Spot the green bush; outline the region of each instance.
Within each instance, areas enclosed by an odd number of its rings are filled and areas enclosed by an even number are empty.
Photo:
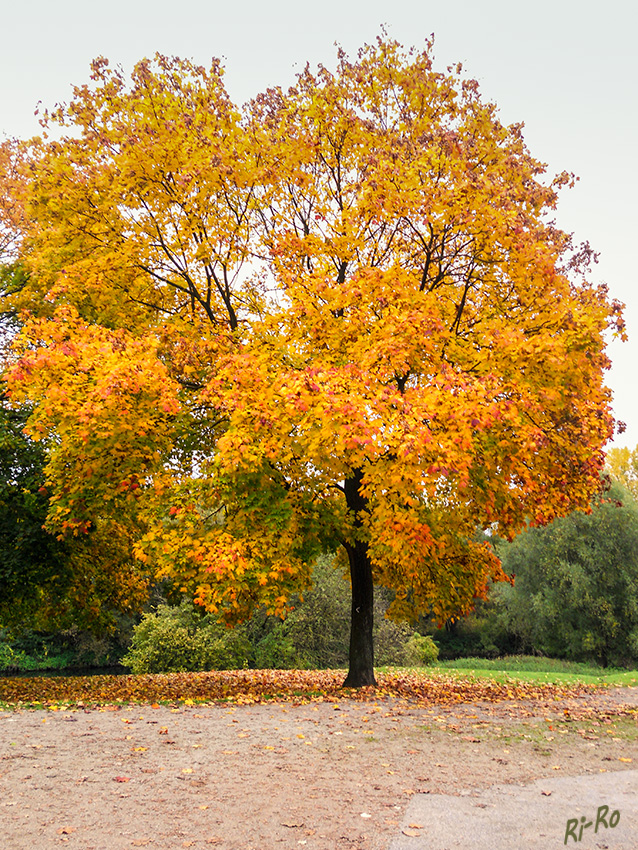
[[[426,636],[415,633],[408,641],[404,648],[404,658],[403,665],[411,667],[414,666],[428,666],[436,663],[439,656],[439,651],[437,646],[434,641],[430,636]]]
[[[155,613],[146,613],[134,631],[129,651],[121,661],[135,673],[181,672],[217,669],[236,669],[248,666],[252,653],[250,643],[243,628],[227,629],[209,616],[201,616],[186,599],[177,608],[161,604]]]
[[[16,649],[8,643],[4,642],[0,642],[0,671],[7,673],[12,673],[27,669],[29,658],[22,652]]]
[[[256,669],[309,669],[313,666],[308,662],[308,657],[302,656],[294,641],[294,637],[287,633],[288,620],[284,622],[274,628],[263,638],[259,642],[255,648],[254,661]]]

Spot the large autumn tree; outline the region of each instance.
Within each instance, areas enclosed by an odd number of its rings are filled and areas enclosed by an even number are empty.
[[[402,618],[424,611],[439,620],[468,611],[490,581],[506,578],[492,552],[474,534],[492,525],[503,537],[590,504],[613,425],[604,379],[606,329],[623,333],[618,304],[586,279],[589,255],[549,221],[566,174],[550,181],[524,144],[520,125],[506,127],[458,67],[439,74],[432,67],[431,44],[418,53],[381,38],[352,61],[340,53],[337,70],[304,70],[291,90],[270,89],[239,111],[226,94],[217,62],[208,70],[162,56],[137,64],[130,79],[101,59],[94,62],[91,84],[76,88],[73,101],[43,119],[58,134],[12,150],[14,169],[5,193],[21,202],[19,252],[30,278],[18,301],[25,323],[9,380],[14,400],[33,404],[30,434],[48,441],[49,527],[60,534],[82,531],[107,514],[134,515],[140,529],[136,555],[159,572],[172,575],[208,609],[238,621],[260,604],[281,615],[292,591],[309,585],[313,560],[326,546],[340,549],[352,586],[349,686],[374,684],[372,629],[374,583],[394,589],[393,614]]]

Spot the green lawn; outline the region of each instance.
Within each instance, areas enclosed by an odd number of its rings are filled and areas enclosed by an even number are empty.
[[[599,667],[595,665],[531,656],[507,656],[499,659],[466,658],[440,662],[429,670],[463,677],[472,676],[479,678],[488,678],[501,683],[514,680],[530,682],[575,684],[579,683],[624,686],[638,686],[638,670],[629,670]]]

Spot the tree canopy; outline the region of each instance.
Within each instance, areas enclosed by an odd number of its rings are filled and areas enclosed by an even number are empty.
[[[549,220],[565,173],[550,181],[524,144],[521,125],[506,126],[459,67],[442,74],[433,69],[431,44],[418,53],[381,38],[352,60],[340,52],[337,70],[307,68],[290,90],[269,89],[240,110],[229,99],[217,61],[208,69],[158,55],[135,66],[130,78],[101,58],[93,62],[91,83],[76,88],[72,102],[44,116],[44,137],[4,148],[11,162],[2,195],[12,199],[9,232],[30,278],[13,303],[25,321],[8,379],[13,400],[33,405],[28,431],[48,447],[49,527],[60,535],[85,531],[103,516],[131,517],[138,529],[137,558],[177,580],[210,610],[239,621],[259,604],[283,614],[291,592],[309,585],[313,560],[325,548],[339,548],[350,571],[352,606],[349,685],[373,683],[372,604],[374,582],[393,589],[396,617],[425,612],[440,620],[468,611],[490,581],[506,578],[490,547],[474,538],[476,529],[492,526],[503,537],[590,504],[613,427],[609,392],[604,385],[606,329],[623,334],[620,306],[586,278],[591,251],[578,247]]]
[[[23,431],[29,411],[25,409],[12,410],[5,403],[0,408],[0,627],[18,631],[27,627],[38,630],[65,629],[74,626],[96,633],[108,632],[115,628],[118,614],[132,614],[139,610],[148,597],[148,579],[133,558],[131,530],[112,519],[96,518],[89,533],[70,539],[58,539],[43,529],[48,510],[48,495],[44,470],[46,458],[42,445],[29,439]]]
[[[514,587],[499,587],[497,597],[500,625],[518,637],[524,649],[533,649],[549,656],[581,660],[595,660],[603,664],[625,664],[638,658],[638,505],[621,485],[614,483],[609,491],[596,497],[590,514],[578,511],[554,521],[545,528],[530,529],[499,549],[505,570],[516,575]]]
[[[605,469],[613,479],[619,483],[630,492],[634,499],[638,501],[638,445],[632,450],[627,447],[615,447],[609,450],[606,457]]]

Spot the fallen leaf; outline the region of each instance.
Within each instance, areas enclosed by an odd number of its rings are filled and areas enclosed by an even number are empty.
[[[422,834],[419,829],[416,829],[407,827],[402,829],[402,833],[406,835],[406,836],[417,837],[421,835]]]
[[[102,677],[0,678],[0,701],[10,706],[45,706],[53,711],[74,706],[90,704],[101,711],[121,711],[121,702],[142,703],[156,709],[188,700],[244,704],[284,702],[300,704],[300,694],[309,699],[340,700],[344,695],[341,688],[343,676],[339,671],[302,670],[286,671],[238,671],[167,674],[158,677],[138,676],[112,677],[107,681]],[[582,694],[584,687],[555,684],[506,683],[456,680],[444,674],[426,675],[385,673],[378,676],[379,687],[375,693],[365,691],[355,697],[363,702],[378,698],[381,691],[386,696],[414,699],[429,705],[452,705],[461,701],[469,702],[531,699],[544,702]],[[397,720],[401,713],[396,711],[385,715]],[[552,718],[547,718],[546,728],[553,728]],[[574,710],[570,708],[570,716],[574,718]],[[449,718],[442,717],[441,724]]]
[[[126,776],[116,776],[113,781],[119,782],[121,783],[130,781],[130,777]]]
[[[543,791],[545,790],[541,791],[541,794],[545,796],[551,796],[552,792],[550,791]]]

